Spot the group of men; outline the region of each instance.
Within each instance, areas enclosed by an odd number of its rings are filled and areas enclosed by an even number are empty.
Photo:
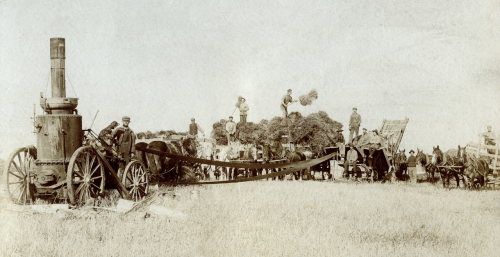
[[[373,162],[373,155],[382,145],[382,139],[377,129],[370,131],[370,132],[365,128],[362,129],[363,133],[362,135],[358,135],[360,126],[362,120],[360,114],[357,113],[357,108],[353,107],[353,112],[350,117],[349,126],[350,133],[349,140],[347,145],[350,149],[345,157],[344,168],[345,173],[347,173],[350,165],[353,169],[353,173],[356,173],[356,180],[359,180],[361,177],[361,172],[356,166],[358,158],[358,150],[363,158],[363,162],[367,162],[364,152],[363,148],[368,148],[369,152],[368,161],[368,166],[372,168]],[[339,148],[340,153],[344,153],[345,149]]]

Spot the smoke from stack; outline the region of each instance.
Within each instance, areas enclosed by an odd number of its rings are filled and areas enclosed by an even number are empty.
[[[304,106],[311,105],[313,101],[317,99],[318,97],[318,92],[314,89],[313,89],[307,94],[299,96],[299,100],[302,105]]]

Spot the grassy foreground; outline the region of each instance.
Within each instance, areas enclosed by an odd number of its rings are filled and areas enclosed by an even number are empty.
[[[145,211],[132,213],[127,215],[107,212],[92,213],[62,218],[56,214],[40,214],[29,212],[14,212],[5,209],[6,204],[3,198],[0,211],[1,254],[5,256],[337,256],[341,255],[356,256],[499,256],[500,244],[496,239],[500,233],[500,197],[497,191],[469,191],[457,189],[447,190],[425,183],[414,185],[399,183],[394,184],[342,183],[309,181],[297,182],[260,181],[226,185],[192,186],[174,188],[182,196],[177,200],[167,196],[160,198],[157,204],[185,214],[187,218],[172,218],[166,215],[152,215],[146,218]],[[200,190],[200,199],[189,200],[190,190]],[[160,191],[168,190],[160,187]]]

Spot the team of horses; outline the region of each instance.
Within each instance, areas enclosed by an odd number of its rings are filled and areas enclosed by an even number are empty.
[[[426,172],[434,179],[434,174],[439,173],[444,187],[450,187],[450,178],[454,177],[456,181],[457,187],[460,187],[460,182],[462,179],[464,187],[469,188],[473,188],[486,187],[488,173],[490,172],[489,161],[486,157],[481,157],[477,158],[475,155],[467,153],[466,148],[458,146],[458,151],[456,156],[449,156],[448,154],[444,154],[438,147],[433,147],[433,152],[430,159],[431,159],[429,163],[425,164]]]

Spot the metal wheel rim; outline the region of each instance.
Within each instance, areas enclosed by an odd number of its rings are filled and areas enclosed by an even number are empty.
[[[127,166],[123,175],[122,182],[129,193],[133,201],[138,201],[148,194],[149,186],[149,179],[145,167],[141,162],[135,160],[130,162]]]
[[[70,199],[71,204],[84,204],[89,198],[95,198],[104,192],[105,179],[103,163],[99,156],[93,152],[93,149],[89,146],[78,148],[71,158],[68,166],[67,177],[68,194]]]
[[[3,177],[4,179],[4,185],[7,195],[13,203],[25,205],[26,204],[33,204],[33,193],[32,186],[30,182],[30,170],[35,166],[36,154],[36,149],[27,147],[17,148],[10,156],[5,164]]]

